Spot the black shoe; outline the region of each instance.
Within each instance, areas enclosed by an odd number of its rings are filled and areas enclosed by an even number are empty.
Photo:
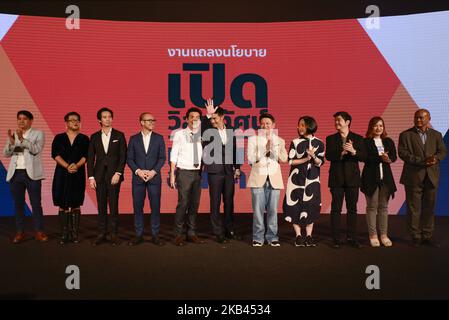
[[[115,247],[116,245],[117,247],[120,243],[119,239],[117,234],[112,234],[111,237],[111,245]]]
[[[96,239],[92,242],[92,245],[95,246],[99,245],[107,241],[106,235],[105,234],[102,234],[98,235]]]
[[[306,247],[316,247],[316,245],[317,245],[315,241],[311,236],[307,236],[305,242]]]
[[[158,236],[153,236],[151,240],[152,243],[158,246],[163,246],[164,244],[165,243],[161,240],[160,239]]]
[[[298,247],[305,247],[306,245],[305,240],[301,235],[297,235],[299,236],[296,236],[295,242],[295,246]]]
[[[242,237],[238,235],[233,231],[229,231],[225,233],[225,237],[230,240],[235,240],[239,241],[242,240]]]
[[[411,246],[416,248],[420,246],[421,246],[422,242],[421,243],[421,239],[417,238],[413,238],[415,239],[412,239]]]
[[[362,246],[356,239],[348,238],[347,240],[347,244],[354,248],[358,249],[362,248]]]
[[[429,239],[423,239],[422,243],[423,245],[432,247],[436,248],[440,248],[440,244],[431,238]]]
[[[216,236],[216,242],[222,244],[230,243],[229,242],[229,241],[225,236],[221,235],[222,236]]]
[[[333,239],[332,244],[332,248],[337,249],[339,249],[341,246],[341,241],[337,239]]]
[[[134,246],[144,243],[144,238],[142,236],[138,236],[136,237],[130,241],[128,243],[129,246]]]

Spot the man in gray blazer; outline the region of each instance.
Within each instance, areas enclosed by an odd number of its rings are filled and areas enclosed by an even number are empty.
[[[420,109],[415,112],[414,119],[415,126],[401,133],[399,138],[398,155],[404,162],[400,183],[404,185],[406,194],[407,214],[407,225],[412,238],[412,244],[415,248],[423,244],[438,247],[438,243],[433,239],[434,225],[434,212],[440,172],[439,163],[447,156],[447,150],[441,133],[430,128],[430,112],[425,109]]]
[[[41,202],[41,181],[44,177],[41,155],[44,146],[45,138],[42,131],[31,128],[33,121],[33,117],[32,113],[26,110],[22,110],[17,113],[17,119],[18,129],[14,132],[8,130],[8,139],[5,147],[3,151],[5,157],[11,157],[7,174],[6,181],[10,183],[10,188],[15,204],[16,228],[16,234],[13,240],[15,244],[22,242],[25,238],[24,233],[24,221],[25,191],[27,190],[30,198],[36,233],[35,237],[37,241],[44,242],[48,241],[48,237],[43,231],[43,212]]]

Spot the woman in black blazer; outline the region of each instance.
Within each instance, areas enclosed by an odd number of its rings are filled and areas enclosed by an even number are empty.
[[[367,203],[366,214],[371,247],[379,247],[381,242],[386,248],[393,245],[387,234],[388,226],[388,202],[397,190],[391,169],[390,164],[397,160],[396,148],[392,139],[388,138],[383,119],[380,117],[373,117],[369,123],[365,139],[364,139],[367,155],[362,173],[362,184],[361,191],[365,194]],[[380,236],[380,242],[378,237],[376,223],[379,222]]]

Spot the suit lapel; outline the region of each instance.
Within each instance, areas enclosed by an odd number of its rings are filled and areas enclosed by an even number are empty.
[[[112,145],[112,144],[114,140],[115,136],[115,133],[113,129],[111,127],[110,137],[108,147],[108,155],[111,149]]]
[[[148,147],[148,151],[147,149],[146,155],[149,155],[151,151],[151,149],[154,144],[154,138],[155,138],[153,134],[154,133],[151,133],[149,146]]]

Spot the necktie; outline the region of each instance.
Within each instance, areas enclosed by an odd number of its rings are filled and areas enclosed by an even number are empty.
[[[198,153],[197,138],[197,134],[193,134],[193,132],[191,132],[191,139],[193,143],[193,148],[194,162],[194,166],[196,169],[199,165]]]

